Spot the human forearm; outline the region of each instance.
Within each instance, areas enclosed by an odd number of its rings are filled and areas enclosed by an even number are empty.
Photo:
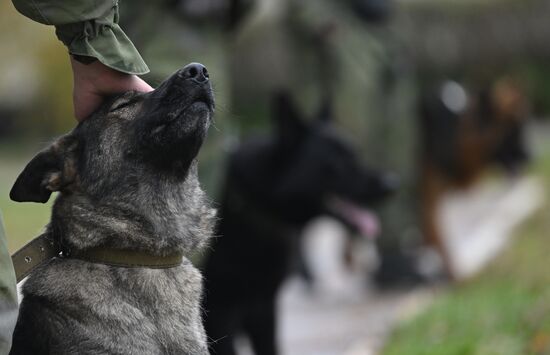
[[[78,55],[92,57],[97,59],[106,66],[121,72],[129,74],[142,74],[147,73],[149,69],[132,43],[118,25],[118,0],[97,0],[93,1],[85,0],[12,0],[14,5],[19,12],[33,20],[48,25],[56,25],[56,33],[59,39],[67,46],[70,53]]]

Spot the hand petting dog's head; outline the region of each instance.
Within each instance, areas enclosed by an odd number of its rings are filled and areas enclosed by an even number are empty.
[[[11,200],[22,202],[46,202],[54,191],[60,191],[60,198],[55,206],[64,210],[62,219],[70,216],[84,218],[83,212],[74,211],[75,205],[93,214],[92,221],[106,209],[134,217],[131,222],[141,221],[142,227],[151,232],[174,234],[181,225],[181,216],[200,219],[200,212],[204,212],[200,200],[201,192],[197,181],[195,159],[203,142],[212,119],[214,103],[208,72],[204,66],[194,63],[188,65],[174,74],[153,91],[148,93],[128,92],[107,100],[99,109],[68,134],[60,138],[49,147],[34,157],[19,176],[10,193]],[[53,224],[57,215],[54,208]]]

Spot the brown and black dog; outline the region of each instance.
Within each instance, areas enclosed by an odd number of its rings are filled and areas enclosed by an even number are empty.
[[[509,174],[515,174],[528,159],[523,136],[523,130],[529,114],[529,107],[527,98],[520,86],[510,78],[494,81],[489,87],[475,95],[468,94],[458,83],[449,81],[422,99],[420,107],[422,150],[420,160],[420,187],[423,230],[427,244],[437,249],[441,255],[448,277],[455,278],[448,251],[445,246],[437,220],[436,213],[443,194],[450,189],[464,189],[473,185],[490,166],[499,165]]]

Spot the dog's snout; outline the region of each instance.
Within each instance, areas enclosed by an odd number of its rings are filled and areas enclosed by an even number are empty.
[[[186,80],[190,80],[194,81],[198,83],[205,83],[209,81],[209,74],[205,66],[199,63],[191,63],[184,67],[179,74],[180,77]]]

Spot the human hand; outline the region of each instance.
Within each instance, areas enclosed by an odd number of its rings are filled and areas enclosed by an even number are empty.
[[[131,90],[143,92],[148,92],[154,90],[151,86],[137,76],[120,72],[110,68],[98,61],[87,64],[80,63],[71,57],[71,64],[73,72],[73,103],[75,116],[78,121],[84,120],[100,106],[105,96],[120,93]]]

